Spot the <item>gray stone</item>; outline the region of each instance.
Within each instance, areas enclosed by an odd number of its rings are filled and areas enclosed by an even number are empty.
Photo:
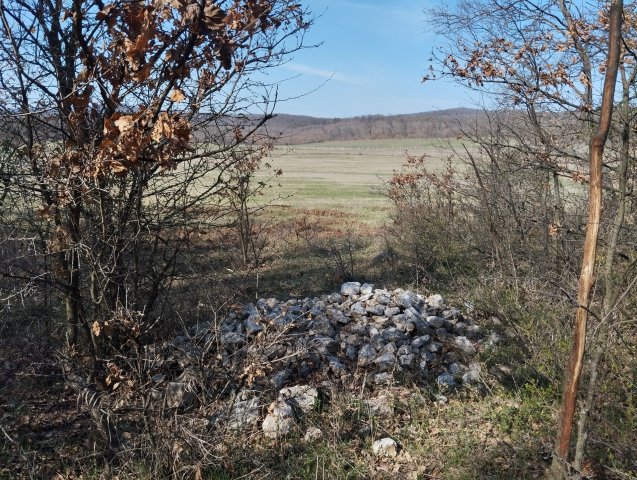
[[[454,362],[449,365],[448,369],[451,374],[456,375],[466,370],[465,366]]]
[[[238,430],[256,423],[259,418],[260,410],[259,399],[250,392],[244,391],[238,394],[229,416],[228,427],[235,430]]]
[[[437,294],[435,294],[428,297],[427,296],[426,302],[430,307],[439,310],[444,310],[446,307],[444,299],[441,295]]]
[[[436,381],[439,386],[448,387],[452,387],[456,385],[455,379],[453,375],[449,373],[443,373],[437,377]]]
[[[404,346],[399,347],[397,353],[399,355],[405,355],[410,354],[412,353],[412,349],[411,346],[407,345],[402,345]]]
[[[387,327],[391,323],[390,319],[384,316],[376,316],[372,317],[372,319],[377,326],[381,328],[383,328]]]
[[[440,343],[433,341],[429,343],[424,347],[428,352],[433,353],[439,352],[442,346]]]
[[[327,296],[326,301],[331,304],[336,304],[340,303],[341,299],[341,295],[337,293],[330,294],[332,295]]]
[[[366,336],[368,332],[368,326],[366,322],[357,322],[355,323],[347,325],[350,332],[350,333],[363,336]]]
[[[370,306],[369,302],[366,307],[366,310],[370,315],[379,316],[383,315],[385,313],[386,309],[383,305],[379,304],[371,304]]]
[[[360,293],[363,295],[368,295],[372,293],[374,289],[374,285],[372,284],[364,283],[360,288]]]
[[[427,360],[422,358],[419,364],[419,369],[420,369],[422,373],[426,374],[428,372],[429,368],[429,364]]]
[[[422,316],[418,310],[412,306],[405,310],[404,314],[407,320],[407,321],[414,322],[421,320],[422,320]]]
[[[223,346],[237,347],[245,342],[245,337],[243,334],[236,332],[228,332],[221,335],[220,340]]]
[[[426,351],[421,354],[421,358],[427,361],[428,362],[434,362],[438,360],[438,355],[434,352],[433,352]]]
[[[432,338],[428,335],[422,335],[424,336],[420,336],[413,339],[411,344],[413,348],[419,349],[421,348],[428,343],[431,339]]]
[[[434,332],[433,331],[433,330],[426,321],[422,320],[423,321],[419,321],[415,322],[416,330],[416,331],[420,336],[427,335],[432,336]]]
[[[425,319],[429,325],[434,328],[440,328],[445,326],[447,322],[444,318],[437,316],[429,316]]]
[[[395,297],[395,304],[400,307],[404,309],[417,305],[418,301],[415,294],[412,292],[404,291],[399,293]]]
[[[412,367],[415,361],[415,355],[413,354],[407,354],[403,355],[400,355],[398,359],[399,360],[399,364],[404,367]]]
[[[390,327],[383,330],[381,334],[382,338],[386,342],[398,342],[402,341],[406,337],[405,333],[393,327]]]
[[[308,427],[308,428],[303,438],[305,442],[313,442],[321,439],[323,435],[322,431],[319,428],[315,427]]]
[[[456,352],[452,351],[447,351],[443,356],[443,361],[447,363],[448,364],[450,364],[461,361],[459,356]]]
[[[467,329],[467,325],[463,322],[457,322],[454,327],[454,331],[456,335],[465,335]]]
[[[487,349],[493,349],[502,339],[502,337],[496,332],[491,332],[485,340],[483,345]]]
[[[398,444],[392,439],[387,437],[375,441],[372,445],[372,452],[377,456],[395,458],[398,454]]]
[[[358,360],[357,362],[359,366],[366,366],[372,363],[376,355],[376,351],[371,345],[367,344],[362,346],[359,352],[358,356]]]
[[[451,307],[443,311],[442,314],[443,317],[449,320],[453,319],[456,320],[460,319],[462,317],[461,313],[459,309],[455,307]]]
[[[466,333],[466,337],[471,340],[477,340],[483,337],[481,329],[478,325],[469,325],[467,328]]]
[[[287,402],[299,408],[304,412],[307,412],[313,409],[318,400],[318,393],[317,389],[309,385],[298,385],[281,389],[279,393],[279,399]]]
[[[476,351],[475,347],[467,337],[459,336],[454,338],[453,342],[455,347],[460,350],[463,354],[470,355],[475,355]]]
[[[166,385],[165,396],[166,408],[177,408],[190,406],[195,401],[195,397],[188,383],[184,382],[168,382]]]
[[[245,330],[248,335],[253,335],[264,330],[262,329],[264,328],[251,318],[249,318],[244,321],[244,326]]]
[[[443,405],[447,403],[448,403],[448,398],[444,395],[438,394],[435,396],[435,400],[437,404]]]
[[[473,371],[477,371],[479,374],[482,370],[480,364],[476,363],[477,362],[473,362],[469,364],[468,369]]]
[[[378,293],[375,297],[378,303],[382,304],[383,305],[389,305],[391,301],[391,296],[388,292],[384,292],[382,293]]]
[[[274,387],[277,390],[281,389],[285,384],[290,377],[291,373],[289,369],[285,368],[285,369],[280,370],[274,374],[271,378],[270,382]]]
[[[406,332],[409,333],[415,330],[415,326],[413,323],[405,322],[395,322],[396,329],[397,329],[402,332]]]
[[[375,375],[374,376],[374,383],[377,385],[388,385],[392,383],[394,379],[392,374],[388,372],[383,372]]]
[[[345,355],[348,359],[353,361],[357,360],[357,357],[358,353],[356,348],[352,345],[347,345],[345,349]]]
[[[389,317],[400,314],[400,308],[396,307],[386,307],[384,311],[384,315],[388,317]]]
[[[310,346],[318,353],[322,355],[326,355],[329,353],[336,353],[338,346],[334,339],[326,336],[316,336],[311,339]]]
[[[363,304],[363,303],[360,302],[356,302],[350,309],[353,314],[363,316],[367,315],[367,310]]]
[[[310,324],[310,335],[322,335],[328,337],[333,337],[335,332],[334,333],[334,328],[328,319],[324,317],[320,317],[313,320]]]
[[[476,384],[480,382],[480,375],[479,371],[471,370],[466,371],[462,376],[462,383],[465,385],[471,385]]]
[[[277,315],[274,319],[274,324],[277,328],[282,329],[287,328],[295,323],[299,320],[298,316],[293,314],[287,313],[284,315],[280,315],[282,314]]]
[[[329,308],[327,311],[327,316],[336,322],[337,322],[341,324],[347,324],[351,322],[351,317],[346,316],[340,309],[333,308]]]
[[[364,404],[368,407],[370,413],[374,415],[385,416],[390,416],[393,412],[393,408],[390,399],[385,395],[378,395],[380,396],[370,399],[364,400]]]
[[[396,356],[391,352],[387,351],[381,354],[373,361],[380,369],[385,370],[389,370],[395,365],[396,361]]]
[[[351,334],[344,337],[344,341],[348,344],[357,347],[361,346],[363,343],[363,337],[360,335],[355,334]]]
[[[438,338],[443,341],[453,336],[444,328],[442,327],[435,329],[435,333]]]
[[[292,406],[284,402],[277,401],[272,409],[272,412],[267,415],[263,422],[262,427],[265,436],[274,439],[279,438],[288,434],[294,425],[294,412]]]
[[[339,361],[336,357],[330,357],[328,361],[328,367],[330,371],[334,374],[339,375],[341,375],[347,372],[347,369],[344,364]]]
[[[340,291],[341,295],[347,296],[356,295],[360,293],[361,285],[359,282],[346,282],[341,285],[341,287]]]

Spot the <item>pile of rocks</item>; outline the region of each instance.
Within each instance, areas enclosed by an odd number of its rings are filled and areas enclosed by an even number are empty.
[[[406,378],[413,382],[436,384],[444,390],[479,384],[481,371],[474,358],[480,350],[493,347],[500,339],[493,331],[489,334],[458,308],[447,305],[441,295],[424,296],[407,290],[375,289],[373,285],[349,282],[342,285],[339,293],[298,300],[259,299],[255,304],[237,306],[219,323],[203,323],[164,347],[164,358],[179,369],[179,375],[172,374],[169,382],[164,369],[153,376],[159,393],[162,389],[165,407],[183,407],[190,403],[203,382],[197,362],[213,351],[216,362],[227,372],[237,372],[235,395],[227,402],[223,420],[229,428],[242,428],[256,423],[265,417],[261,425],[265,435],[275,437],[288,432],[295,418],[312,409],[319,400],[319,391],[323,388],[352,388],[384,386],[397,383]]]

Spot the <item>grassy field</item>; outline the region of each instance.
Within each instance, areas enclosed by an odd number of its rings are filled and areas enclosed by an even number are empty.
[[[285,210],[306,209],[329,209],[357,212],[358,219],[370,224],[379,224],[387,218],[388,201],[382,194],[383,181],[389,179],[394,172],[399,170],[405,161],[407,153],[411,155],[420,155],[425,154],[431,157],[432,168],[441,168],[449,153],[450,144],[448,140],[427,139],[423,140],[407,139],[388,140],[343,141],[278,147],[268,161],[275,169],[280,168],[284,174],[275,182],[279,185],[269,191],[268,200],[281,196],[282,200],[275,203],[287,206],[279,209],[279,215],[286,215]],[[266,177],[269,172],[263,171],[262,178]]]

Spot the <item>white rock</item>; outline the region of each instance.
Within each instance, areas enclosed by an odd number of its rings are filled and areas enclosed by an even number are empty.
[[[322,431],[318,428],[316,427],[309,427],[306,432],[304,436],[304,441],[308,442],[312,442],[321,439],[323,435]]]
[[[262,427],[265,436],[274,439],[288,434],[294,425],[294,413],[292,407],[286,403],[277,401],[274,406],[271,413],[267,415],[263,422]]]
[[[373,443],[372,448],[373,453],[378,456],[391,457],[396,457],[398,453],[398,444],[392,439],[387,437],[378,440]]]
[[[468,371],[462,375],[462,383],[465,385],[471,385],[476,384],[480,382],[480,373],[474,370],[470,370]]]
[[[448,399],[446,396],[439,394],[435,396],[436,402],[438,404],[443,405],[447,403],[448,403]]]
[[[340,291],[341,295],[351,296],[352,295],[356,295],[360,293],[361,288],[361,284],[358,282],[346,282],[341,285],[341,289]]]
[[[454,345],[463,353],[469,355],[474,355],[476,352],[476,348],[468,338],[463,336],[459,336],[454,338]]]
[[[430,296],[426,299],[427,304],[431,307],[435,309],[439,309],[442,310],[446,308],[445,302],[444,298],[440,295],[439,294],[435,294]]]
[[[302,411],[307,413],[315,407],[318,399],[318,392],[316,388],[308,385],[297,385],[291,387],[283,388],[279,393],[279,401],[284,401],[299,407]]]
[[[364,403],[372,414],[383,416],[390,416],[393,412],[393,408],[390,401],[388,397],[384,395],[378,395],[380,396],[370,399],[364,400]]]
[[[259,417],[260,411],[259,399],[249,392],[244,391],[239,394],[233,406],[228,423],[228,427],[232,429],[238,430],[256,423]]]

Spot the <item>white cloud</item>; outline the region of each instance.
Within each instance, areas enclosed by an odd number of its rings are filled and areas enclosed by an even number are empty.
[[[355,78],[338,73],[336,70],[332,71],[294,62],[289,62],[282,67],[293,72],[315,76],[344,83],[355,85],[359,85],[361,82]]]

